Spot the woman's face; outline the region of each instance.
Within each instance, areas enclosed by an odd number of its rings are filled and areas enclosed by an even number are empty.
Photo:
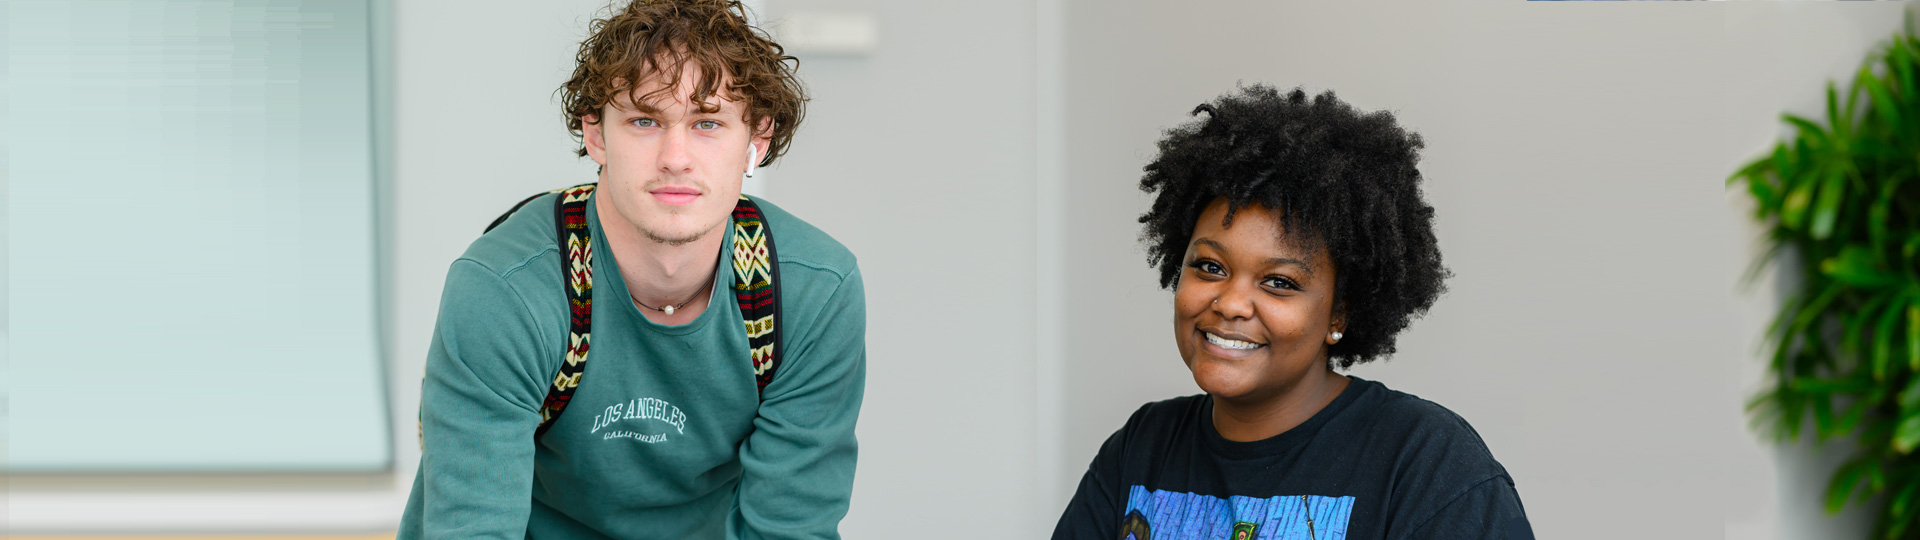
[[[1222,226],[1228,204],[1218,198],[1203,211],[1187,249],[1175,296],[1174,328],[1178,349],[1201,389],[1219,399],[1242,402],[1264,402],[1284,394],[1302,379],[1326,370],[1327,346],[1333,343],[1330,333],[1342,329],[1334,314],[1335,270],[1325,249],[1303,250],[1286,242],[1278,211],[1251,204],[1236,211],[1231,228]]]

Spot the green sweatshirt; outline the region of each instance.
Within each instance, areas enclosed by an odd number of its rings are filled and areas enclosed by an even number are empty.
[[[757,199],[775,239],[780,273],[781,365],[761,396],[756,389],[742,317],[732,296],[732,249],[722,248],[711,304],[694,322],[673,327],[652,323],[633,305],[591,200],[586,217],[593,232],[593,312],[590,353],[581,382],[563,416],[536,442],[541,403],[563,359],[568,319],[550,195],[536,200],[475,242],[449,269],[426,369],[420,408],[423,454],[399,532],[399,539],[640,538],[682,539],[837,538],[836,526],[847,511],[856,461],[855,426],[864,386],[864,291],[854,256],[831,237],[770,203]]]

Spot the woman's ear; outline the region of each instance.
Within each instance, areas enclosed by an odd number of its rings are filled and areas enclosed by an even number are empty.
[[[1346,330],[1346,310],[1344,302],[1336,302],[1330,322],[1328,335],[1326,341],[1327,345],[1333,345],[1343,338]]]

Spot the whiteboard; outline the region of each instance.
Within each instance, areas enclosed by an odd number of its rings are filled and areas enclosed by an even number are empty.
[[[392,445],[378,344],[367,0],[13,1],[9,9],[7,305],[8,468],[10,472],[379,471],[391,466]]]

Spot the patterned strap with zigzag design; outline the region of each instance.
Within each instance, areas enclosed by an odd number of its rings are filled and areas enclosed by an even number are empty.
[[[744,322],[758,391],[763,392],[779,367],[779,272],[772,234],[759,207],[743,194],[732,213],[733,238],[734,294]],[[558,243],[567,256],[561,261],[570,315],[570,321],[564,361],[554,379],[540,410],[542,419],[535,433],[536,438],[545,433],[565,410],[579,384],[590,351],[592,306],[592,238],[586,219],[587,201],[597,185],[590,183],[548,193],[559,193],[555,207]],[[502,222],[536,196],[522,202],[489,226],[488,231]]]
[[[542,419],[534,434],[536,438],[545,433],[565,409],[578,385],[590,351],[592,307],[592,235],[586,219],[587,203],[596,184],[585,184],[560,191],[556,200],[555,215],[559,246],[565,257],[561,262],[570,321],[565,346],[564,360],[553,380],[540,409]]]
[[[742,195],[733,212],[734,237],[732,242],[735,283],[735,296],[745,324],[758,391],[763,392],[779,365],[778,349],[780,330],[778,315],[780,309],[778,293],[779,273],[773,238],[765,219],[757,205]]]

